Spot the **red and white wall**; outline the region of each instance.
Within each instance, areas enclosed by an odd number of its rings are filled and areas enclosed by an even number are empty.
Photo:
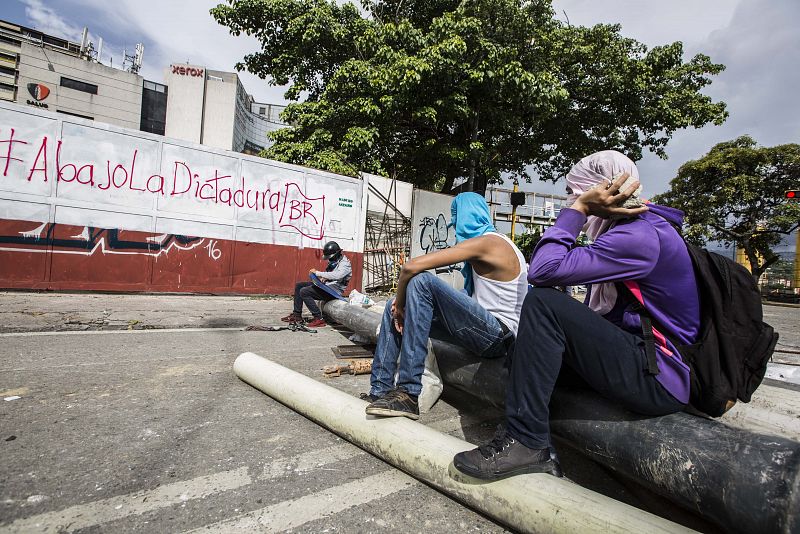
[[[296,281],[306,279],[309,267],[322,267],[321,248],[329,240],[337,240],[353,263],[353,287],[360,287],[366,207],[365,181],[208,147],[0,102],[0,288],[88,290],[291,294]]]

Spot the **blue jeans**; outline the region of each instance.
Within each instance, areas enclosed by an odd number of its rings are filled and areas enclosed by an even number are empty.
[[[395,387],[395,375],[399,370],[396,386],[415,396],[419,395],[422,389],[421,380],[428,351],[428,341],[433,327],[435,331],[442,331],[461,346],[483,357],[493,358],[505,355],[505,333],[498,319],[481,307],[476,300],[454,289],[432,274],[425,272],[413,277],[406,288],[406,302],[403,335],[399,334],[394,327],[391,307],[394,299],[390,299],[385,308],[372,367],[370,395],[382,396]]]
[[[314,318],[318,319],[322,317],[322,313],[316,303],[317,299],[326,302],[334,299],[333,297],[320,288],[314,285],[310,282],[297,282],[295,288],[293,313],[299,315],[302,313],[302,306],[304,302]]]

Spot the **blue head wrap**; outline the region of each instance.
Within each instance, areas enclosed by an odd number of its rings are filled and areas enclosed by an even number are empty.
[[[497,232],[492,223],[490,211],[484,197],[472,192],[458,194],[451,203],[451,226],[455,228],[456,243],[472,238],[481,236],[489,232]],[[464,277],[464,288],[468,295],[472,295],[474,288],[472,266],[466,261],[461,271]]]

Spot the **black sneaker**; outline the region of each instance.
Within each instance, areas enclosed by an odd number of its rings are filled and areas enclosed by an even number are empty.
[[[489,480],[495,480],[526,473],[551,473],[556,470],[548,448],[540,449],[531,449],[523,445],[507,434],[505,427],[500,425],[492,441],[473,450],[459,453],[453,458],[454,466],[463,473],[478,479]]]
[[[556,452],[552,445],[549,449],[550,458],[553,463],[553,468],[550,472],[550,474],[558,478],[564,477],[564,472],[561,466],[560,461]]]
[[[376,401],[377,400],[381,398],[378,396],[367,393],[360,393],[359,395],[359,399],[367,401],[371,403]]]
[[[396,388],[369,404],[366,409],[366,414],[370,415],[385,416],[401,416],[416,420],[419,418],[419,412],[417,398],[410,396],[404,389]]]

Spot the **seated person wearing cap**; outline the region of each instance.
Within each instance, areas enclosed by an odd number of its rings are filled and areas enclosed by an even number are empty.
[[[350,261],[343,253],[339,245],[334,240],[324,244],[323,253],[323,258],[329,261],[325,271],[320,271],[312,269],[308,272],[317,276],[321,282],[325,283],[329,287],[340,293],[346,289],[352,275],[352,269]],[[314,328],[327,326],[322,316],[322,312],[317,304],[317,300],[326,301],[333,300],[333,296],[311,282],[298,282],[295,287],[294,298],[294,307],[292,313],[280,319],[285,322],[302,322],[302,306],[304,302],[314,318],[307,325]]]
[[[516,333],[521,307],[527,291],[526,263],[522,254],[510,239],[495,230],[485,198],[475,193],[462,193],[454,198],[451,207],[451,225],[455,228],[456,246],[412,259],[404,264],[399,277],[397,295],[386,304],[372,367],[370,392],[360,397],[371,402],[366,409],[366,414],[381,416],[402,416],[414,419],[419,417],[418,398],[422,389],[422,377],[428,352],[428,341],[432,326],[453,338],[456,343],[484,357],[499,357],[506,354],[507,348]],[[465,292],[457,291],[427,270],[456,264],[464,262]]]

